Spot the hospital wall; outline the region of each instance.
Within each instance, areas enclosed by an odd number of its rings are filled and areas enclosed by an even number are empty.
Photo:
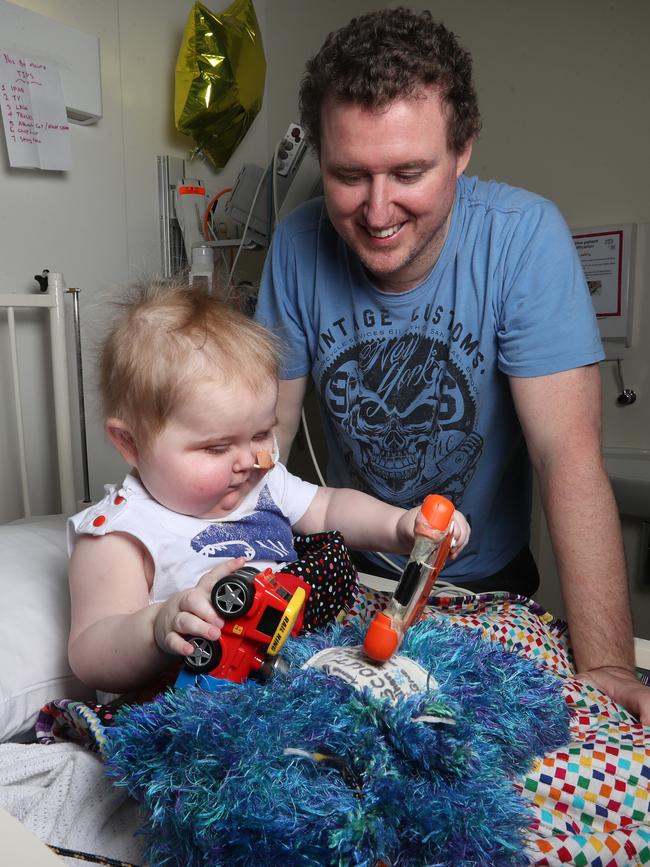
[[[188,157],[192,142],[173,129],[173,65],[192,0],[20,0],[17,4],[99,37],[101,46],[103,116],[95,126],[72,126],[73,169],[66,173],[10,169],[5,148],[0,144],[0,205],[2,290],[26,291],[43,267],[62,271],[70,285],[81,287],[89,430],[91,493],[97,497],[105,481],[115,479],[124,468],[105,442],[97,415],[92,372],[95,345],[107,317],[108,303],[116,285],[160,270],[156,154]],[[455,31],[472,53],[484,123],[468,172],[523,186],[554,199],[572,227],[650,222],[650,166],[647,157],[650,128],[647,95],[650,65],[646,36],[650,30],[650,4],[643,0],[447,0],[410,5],[428,9]],[[265,102],[249,133],[225,168],[218,172],[201,163],[194,164],[215,189],[231,184],[245,161],[267,164],[275,142],[296,114],[298,82],[306,59],[318,48],[327,33],[358,14],[390,4],[360,0],[254,0],[264,39],[268,66]],[[626,383],[635,388],[639,399],[632,407],[617,407],[618,388],[612,364],[603,366],[604,439],[607,444],[650,447],[650,387],[648,382],[650,309],[644,247],[639,250],[635,286],[635,334],[632,347],[608,346],[609,355],[623,358]],[[536,508],[532,540],[545,578],[542,598],[554,610],[561,610],[551,553],[542,519]],[[29,437],[49,428],[47,404],[36,401],[27,408]],[[648,615],[649,593],[634,576],[635,608]],[[638,531],[626,522],[628,557],[640,560]],[[8,509],[7,478],[0,468],[0,508]],[[47,445],[33,458],[36,471],[52,457]],[[246,266],[258,271],[262,257],[255,253]],[[0,423],[0,444],[12,434]],[[0,400],[7,384],[0,369]],[[313,160],[305,164],[305,173],[315,172]],[[207,2],[215,12],[222,6]]]
[[[2,252],[0,291],[31,291],[36,285],[32,277],[45,269],[62,272],[69,286],[80,287],[91,496],[98,497],[105,482],[124,476],[124,465],[105,441],[97,409],[93,374],[97,344],[105,326],[117,286],[160,272],[159,223],[156,156],[163,153],[188,159],[194,142],[175,130],[173,121],[174,67],[183,31],[193,0],[16,0],[18,5],[100,38],[103,114],[98,123],[88,126],[71,125],[73,167],[65,173],[10,168],[4,143],[0,141],[0,248]],[[36,511],[55,509],[53,433],[45,377],[38,374],[43,367],[37,326],[28,338],[28,353],[21,360],[21,371],[36,395],[24,408],[32,479],[52,478],[52,483],[34,490]],[[219,173],[200,159],[189,166],[215,189],[230,185],[245,161],[265,165],[269,158],[268,103],[265,98],[262,110],[226,168]],[[20,508],[11,492],[17,491],[16,467],[0,461],[0,520],[11,519]],[[0,326],[0,402],[10,397],[6,342]],[[0,448],[14,439],[14,432],[8,414],[0,414]],[[266,28],[267,1],[257,0],[256,9],[262,30]]]

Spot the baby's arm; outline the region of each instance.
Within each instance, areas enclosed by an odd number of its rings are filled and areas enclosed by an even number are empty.
[[[175,594],[163,603],[150,604],[145,549],[132,537],[118,532],[102,536],[82,536],[77,541],[70,561],[71,629],[69,644],[70,664],[79,678],[93,688],[113,692],[124,692],[150,682],[171,665],[170,654],[190,654],[192,648],[182,635],[191,634],[214,640],[218,638],[223,621],[216,614],[210,600],[210,590],[217,579],[243,565],[243,561],[230,561],[203,576],[195,588]]]
[[[354,549],[401,553],[409,553],[413,545],[416,519],[422,520],[419,508],[405,510],[388,504],[357,490],[320,487],[309,508],[294,527],[295,532],[308,534],[335,529],[342,533],[348,546]],[[454,511],[454,536],[453,559],[463,550],[469,538],[470,530],[466,520],[460,512]]]

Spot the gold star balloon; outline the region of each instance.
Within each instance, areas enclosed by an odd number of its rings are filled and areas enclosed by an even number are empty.
[[[195,3],[188,18],[176,64],[175,81],[175,124],[179,131],[193,138],[197,146],[218,169],[224,166],[245,135],[262,105],[266,68],[266,64],[260,30],[252,0],[236,0],[220,14],[214,14],[200,2]]]

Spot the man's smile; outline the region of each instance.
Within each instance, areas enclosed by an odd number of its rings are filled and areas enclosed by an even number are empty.
[[[367,226],[365,227],[367,232],[371,237],[380,239],[392,237],[394,235],[401,229],[404,223],[399,223],[383,229],[373,229]]]

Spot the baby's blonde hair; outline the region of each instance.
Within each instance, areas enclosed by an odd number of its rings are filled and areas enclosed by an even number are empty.
[[[126,423],[139,446],[144,448],[162,428],[181,398],[194,383],[207,378],[226,384],[240,383],[258,394],[278,380],[280,345],[272,333],[251,319],[186,281],[153,280],[130,287],[125,298],[116,302],[119,313],[101,349],[99,369],[100,391],[105,419],[115,416]]]

